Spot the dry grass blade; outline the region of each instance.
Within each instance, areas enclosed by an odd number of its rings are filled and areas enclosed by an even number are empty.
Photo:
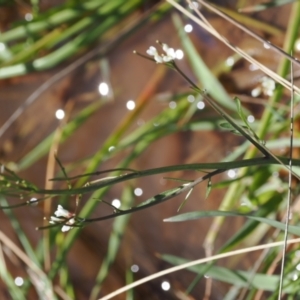
[[[266,67],[248,54],[244,51],[238,47],[232,44],[224,37],[217,32],[208,22],[204,17],[199,10],[195,10],[198,15],[198,17],[195,16],[182,6],[177,3],[173,0],[166,0],[173,6],[184,14],[200,26],[222,42],[236,53],[238,54],[252,64],[256,65],[259,69],[271,78],[286,88],[291,91],[292,87],[290,82],[277,74],[273,71]],[[300,96],[300,89],[297,87],[293,87],[294,91]],[[289,57],[282,49],[279,53],[282,55]],[[298,63],[295,59],[291,60]],[[271,48],[271,44],[267,43],[269,44]]]
[[[37,265],[15,244],[1,231],[0,232],[0,241],[6,245],[14,254],[18,257],[31,269],[35,272],[36,272],[38,276],[45,276],[45,275]]]
[[[35,287],[36,287],[37,292],[43,290],[44,294],[48,296],[49,297],[44,299],[54,299],[54,297],[52,289],[49,285],[46,286],[44,280],[46,280],[47,276],[46,275],[24,252],[10,239],[1,231],[0,232],[0,241],[8,247],[20,260],[24,262],[25,265],[27,265],[28,269],[27,271],[29,274]]]
[[[262,43],[262,44],[266,43],[266,40],[261,37],[254,32],[243,25],[236,21],[232,18],[209,3],[202,0],[198,0],[198,2],[221,17],[228,21],[238,28],[242,30],[246,33]],[[300,65],[300,62],[290,55],[275,45],[269,42],[268,41],[268,46],[275,52],[279,54],[284,56],[292,62],[296,63],[296,64]],[[190,2],[190,0],[186,1]]]
[[[197,265],[228,257],[260,250],[268,248],[276,247],[280,246],[284,244],[284,242],[280,241],[278,242],[264,244],[252,247],[245,248],[238,250],[233,251],[204,258],[196,260],[176,266],[156,273],[136,281],[117,290],[99,299],[100,300],[106,300],[111,299],[116,296],[128,290],[138,286],[142,284],[152,280],[174,272],[184,269]],[[292,244],[300,242],[300,238],[296,239],[287,240],[287,244]]]
[[[294,96],[293,89],[292,89],[291,94],[290,115],[290,145],[289,156],[290,160],[289,163],[289,167],[288,192],[287,204],[286,213],[286,218],[285,222],[286,226],[285,230],[284,241],[282,256],[282,259],[281,270],[279,288],[278,299],[281,299],[283,286],[284,273],[285,261],[285,256],[287,248],[288,231],[290,215],[291,211],[292,181],[292,168],[293,148],[294,126]],[[294,85],[293,76],[291,76],[291,84],[293,88]],[[291,63],[291,74],[293,74],[293,66]]]

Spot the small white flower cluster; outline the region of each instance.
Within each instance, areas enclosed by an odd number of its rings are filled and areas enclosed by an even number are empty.
[[[174,49],[169,47],[167,44],[162,43],[161,45],[163,50],[166,53],[164,54],[159,54],[157,50],[154,46],[150,46],[148,50],[146,52],[148,55],[153,56],[156,62],[159,63],[166,63],[171,61],[175,59],[176,57],[176,53]]]
[[[263,76],[260,80],[261,83],[260,86],[252,90],[251,94],[253,97],[257,97],[262,93],[267,96],[272,96],[276,86],[275,81],[269,77]]]
[[[57,209],[54,213],[55,216],[51,216],[51,218],[49,222],[51,224],[55,224],[64,223],[64,224],[61,230],[63,231],[61,232],[66,232],[73,228],[73,226],[69,226],[69,225],[73,225],[75,223],[74,214],[65,209],[60,205],[58,205]]]

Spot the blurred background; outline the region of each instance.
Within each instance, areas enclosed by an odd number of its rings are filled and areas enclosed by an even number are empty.
[[[67,188],[66,182],[48,180],[63,175],[62,170],[54,158],[55,153],[69,176],[124,167],[141,170],[173,165],[221,161],[234,152],[244,139],[218,127],[220,119],[216,114],[177,72],[133,53],[134,49],[145,56],[149,46],[154,46],[161,52],[158,40],[177,50],[176,64],[194,81],[205,87],[197,73],[198,59],[202,60],[216,79],[220,81],[231,98],[238,96],[254,121],[260,118],[267,95],[255,95],[264,75],[254,66],[241,59],[224,45],[165,1],[137,0],[124,1],[26,0],[1,0],[0,5],[0,162],[41,189]],[[100,195],[84,194],[78,205],[75,195],[52,197],[38,203],[1,211],[1,232],[34,261],[27,249],[32,248],[43,272],[50,274],[53,290],[12,250],[10,244],[1,238],[1,299],[17,299],[21,295],[28,299],[97,299],[131,282],[172,266],[159,255],[170,254],[191,260],[205,257],[204,241],[211,224],[211,219],[180,223],[163,223],[164,219],[175,215],[186,196],[182,194],[161,204],[126,216],[118,226],[114,223],[123,217],[90,223],[81,230],[75,229],[63,234],[59,228],[35,230],[40,226],[49,224],[43,217],[49,218],[60,204],[71,212],[79,212],[89,202],[90,219],[112,214],[114,210],[102,200],[120,208],[129,208],[181,183],[170,178],[192,180],[203,174],[196,171],[177,171],[137,179],[116,184]],[[248,26],[263,38],[282,48],[292,4],[248,13],[238,13],[238,8],[255,5],[260,1],[241,1],[211,1],[232,16]],[[207,277],[202,278],[189,293],[184,294],[195,278],[195,273],[184,270],[150,281],[129,292],[119,295],[114,299],[203,299]],[[231,24],[195,2],[215,29],[236,45],[271,69],[277,70],[279,55],[272,52]],[[196,187],[180,212],[218,209],[227,186],[214,187],[206,199],[207,182],[203,182]],[[230,218],[225,220],[215,243],[215,251],[243,224],[242,218]],[[234,258],[218,262],[220,266],[247,268],[252,265],[256,255],[248,255],[246,259]],[[210,299],[223,299],[229,288],[228,284],[213,280]],[[213,184],[235,178],[236,169],[213,178]],[[80,185],[111,175],[105,173],[80,178]],[[190,40],[197,54],[186,54],[186,45],[181,32]],[[4,197],[10,205],[26,201],[15,195]],[[229,113],[234,114],[234,101],[224,105]],[[62,249],[67,249],[63,261],[56,263]],[[186,1],[178,2],[195,15]],[[20,290],[20,294],[12,294],[14,283]],[[31,246],[25,246],[24,237]]]

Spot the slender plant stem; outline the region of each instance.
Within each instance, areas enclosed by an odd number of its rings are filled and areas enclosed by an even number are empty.
[[[294,95],[293,88],[291,92],[290,114],[290,145],[289,154],[290,158],[289,167],[290,168],[288,182],[289,185],[288,192],[287,202],[286,213],[285,221],[286,225],[284,239],[284,243],[282,253],[282,260],[280,277],[279,288],[278,296],[278,300],[280,300],[282,296],[283,287],[283,283],[285,264],[285,256],[287,248],[288,232],[289,223],[290,217],[291,206],[292,188],[292,166],[293,150],[294,128]],[[293,75],[293,66],[291,63],[291,80],[292,88],[294,84]]]

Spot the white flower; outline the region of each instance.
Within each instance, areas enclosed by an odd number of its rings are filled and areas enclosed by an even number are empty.
[[[72,215],[69,211],[65,209],[60,205],[58,205],[57,210],[54,212],[55,216],[60,217],[62,217],[67,218],[71,216],[69,215]]]
[[[175,50],[173,48],[169,48],[167,44],[162,44],[162,47],[166,54],[166,56],[164,56],[164,61],[167,61],[165,62],[172,60],[174,60],[176,57]]]
[[[261,80],[262,83],[261,84],[263,89],[263,93],[268,96],[272,96],[276,86],[275,85],[275,81],[272,79],[268,77],[264,76]]]
[[[51,224],[55,224],[64,223],[63,227],[62,228],[62,232],[65,232],[73,228],[73,226],[69,226],[69,225],[73,225],[75,223],[74,214],[65,209],[60,205],[58,205],[57,209],[54,213],[55,216],[51,216],[50,219],[49,223]]]
[[[150,46],[148,50],[146,52],[148,55],[153,56],[158,55],[158,53],[155,47],[154,46]]]
[[[276,87],[276,84],[274,80],[268,77],[265,76],[260,79],[261,84],[250,92],[253,97],[257,97],[262,93],[267,96],[272,96],[274,91]]]
[[[163,60],[162,56],[159,55],[156,48],[154,46],[150,46],[148,50],[146,52],[148,55],[153,56],[156,62],[158,63],[162,63],[163,61]]]
[[[251,96],[254,97],[258,97],[260,95],[262,91],[261,87],[257,87],[251,91]]]
[[[64,225],[61,230],[63,231],[61,232],[66,232],[73,228],[73,226]],[[75,219],[73,218],[72,218],[66,223],[70,225],[71,225],[75,223]]]
[[[161,45],[165,54],[159,54],[157,50],[154,46],[150,46],[148,50],[146,52],[148,55],[153,56],[153,57],[157,63],[160,63],[169,62],[175,59],[176,58],[176,54],[174,49],[169,47],[168,45],[163,43]]]

